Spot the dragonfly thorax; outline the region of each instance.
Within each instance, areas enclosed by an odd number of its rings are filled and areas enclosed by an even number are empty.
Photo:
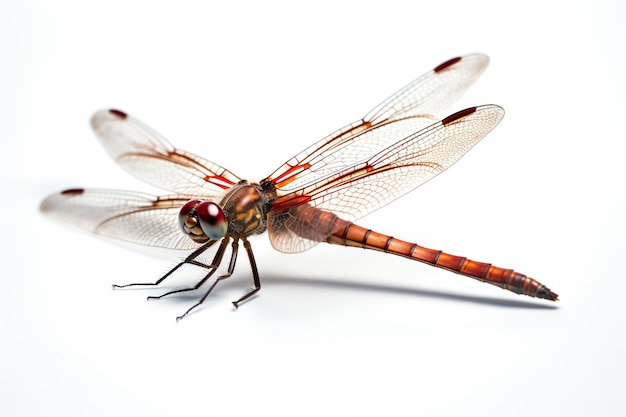
[[[218,240],[227,235],[237,238],[244,238],[250,235],[262,233],[266,230],[267,207],[269,198],[259,185],[250,183],[245,180],[234,186],[228,191],[219,204],[209,201],[204,201],[196,199],[188,201],[181,209],[179,213],[179,223],[183,232],[196,242],[202,244],[212,240]]]
[[[270,198],[261,188],[258,184],[254,184],[247,181],[242,181],[230,189],[220,202],[220,205],[225,215],[228,222],[228,234],[233,237],[244,238],[253,234],[259,234],[265,232],[267,227],[266,225],[268,201]]]

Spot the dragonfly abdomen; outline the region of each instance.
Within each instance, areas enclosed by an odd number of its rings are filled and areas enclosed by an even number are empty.
[[[536,280],[513,270],[494,266],[488,263],[477,262],[466,258],[449,254],[442,251],[427,248],[367,229],[354,224],[350,224],[332,235],[326,240],[329,243],[375,250],[393,254],[418,261],[482,281],[519,294],[556,301],[559,296]]]

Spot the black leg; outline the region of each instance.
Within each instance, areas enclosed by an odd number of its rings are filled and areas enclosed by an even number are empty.
[[[246,250],[249,260],[253,276],[254,289],[253,288],[236,301],[233,301],[233,305],[238,309],[239,304],[244,301],[248,299],[259,291],[261,287],[260,280],[257,267],[251,247],[251,245],[248,240],[244,240],[244,246]]]
[[[239,239],[235,238],[232,243],[232,252],[227,273],[217,278],[204,295],[196,304],[191,307],[182,315],[176,318],[177,322],[186,316],[194,309],[203,303],[208,296],[218,283],[222,280],[227,278],[231,276],[234,270],[236,262],[238,251],[238,240]],[[207,277],[201,281],[203,282],[206,281]],[[215,270],[208,274],[210,276]],[[222,246],[219,247],[222,249]]]
[[[194,251],[184,260],[175,266],[168,272],[157,280],[156,282],[146,283],[134,283],[122,285],[113,284],[112,287],[113,289],[120,288],[124,288],[134,286],[157,286],[163,281],[171,275],[183,265],[186,264],[191,264],[210,268],[211,267],[194,260],[218,241],[216,240],[212,240]]]
[[[219,247],[215,255],[213,260],[208,267],[212,270],[207,274],[197,283],[192,287],[185,288],[171,291],[165,293],[158,296],[148,296],[147,299],[159,299],[163,297],[178,293],[197,290],[201,286],[212,276],[219,266],[222,260],[224,254],[229,242],[229,237],[225,237]]]

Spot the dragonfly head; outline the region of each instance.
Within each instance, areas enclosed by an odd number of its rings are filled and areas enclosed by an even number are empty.
[[[190,200],[181,208],[179,215],[179,223],[183,231],[192,239],[198,243],[205,243],[211,239],[216,240],[224,237],[228,229],[228,222],[220,206],[210,201]]]

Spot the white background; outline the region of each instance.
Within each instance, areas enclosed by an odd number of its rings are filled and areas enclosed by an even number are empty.
[[[0,138],[2,145],[2,265],[0,294],[0,414],[15,416],[331,415],[520,416],[623,415],[625,384],[624,184],[625,10],[624,1],[528,1],[516,4],[499,1],[360,2],[275,2],[49,1],[6,1],[0,8]],[[323,244],[299,256],[275,253],[265,235],[252,240],[264,286],[259,296],[235,311],[231,304],[249,285],[249,269],[242,255],[236,275],[218,287],[200,310],[177,324],[174,319],[196,300],[187,296],[146,303],[145,296],[162,290],[110,291],[110,284],[154,279],[175,263],[177,254],[153,257],[51,223],[36,208],[46,194],[71,186],[112,187],[151,191],[110,162],[88,127],[88,119],[95,110],[113,106],[131,112],[176,144],[227,167],[242,177],[258,181],[294,154],[337,128],[359,118],[389,94],[446,59],[471,52],[487,52],[493,63],[456,108],[495,102],[508,111],[502,124],[447,173],[358,223],[395,236],[529,274],[561,294],[557,304],[518,296],[447,272],[391,256]],[[167,289],[193,282],[194,270],[171,281]]]

